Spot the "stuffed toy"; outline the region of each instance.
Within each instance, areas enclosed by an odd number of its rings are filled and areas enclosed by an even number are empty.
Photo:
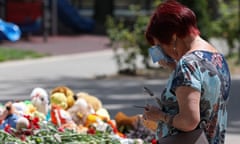
[[[67,108],[66,106],[65,110],[71,107],[74,103],[75,102],[74,97],[74,92],[69,88],[65,86],[57,86],[59,87],[55,87],[51,92],[51,96],[52,95],[55,93],[60,93],[64,94],[67,100]]]
[[[28,113],[25,114],[29,115],[32,119],[33,118],[37,117],[40,121],[46,120],[46,114],[42,114],[44,113],[38,111],[36,107],[35,107],[31,104],[29,104],[27,105],[28,109]]]
[[[14,108],[14,113],[15,113],[22,116],[27,113],[29,112],[29,110],[27,106],[24,102],[20,101],[18,102],[14,102],[10,105]]]
[[[93,127],[96,130],[105,132],[106,131],[107,131],[110,126],[112,128],[112,132],[117,135],[121,137],[125,137],[125,135],[123,133],[119,132],[115,123],[114,120],[111,120],[96,114],[89,114],[86,121],[85,126],[89,128],[90,131]]]
[[[49,102],[48,98],[49,99],[47,91],[45,89],[41,88],[37,87],[39,88],[34,88],[31,93],[30,95],[31,101],[31,103],[36,107],[37,111],[38,111],[46,115],[48,113],[49,107]]]
[[[124,131],[135,130],[137,128],[137,124],[140,122],[144,127],[152,131],[156,131],[157,127],[157,122],[156,122],[149,120],[144,120],[142,116],[142,115],[127,116],[127,115],[122,112],[118,112],[115,116],[115,120],[118,128],[122,130],[120,131]]]
[[[86,121],[84,125],[84,126],[89,127],[90,127],[94,124],[100,122],[98,121],[103,121],[104,119],[104,117],[99,116],[95,114],[89,114],[86,119]]]
[[[67,98],[66,98],[65,94],[58,92],[53,93],[50,97],[50,102],[51,106],[54,105],[56,105],[61,108],[65,110],[68,106],[67,102]]]
[[[70,114],[59,106],[57,105],[52,105],[51,108],[51,119],[52,123],[60,127],[61,126],[65,124],[72,123],[73,123]]]
[[[3,113],[4,113],[5,108],[1,103],[0,105],[0,125],[2,124],[3,120],[3,118],[1,118],[2,117],[4,117]]]
[[[0,116],[0,119],[2,122],[0,126],[0,129],[4,129],[5,127],[9,125],[10,127],[15,128],[16,128],[17,121],[19,117],[20,116],[15,113],[15,108],[13,107],[11,102],[7,102],[5,105],[5,108],[3,112]]]
[[[44,120],[46,119],[46,115],[41,112],[39,112],[35,106],[29,101],[25,100],[27,101],[21,101],[12,103],[12,107],[14,107],[15,111],[15,113],[21,116],[28,115],[32,117],[38,117],[40,121]]]
[[[149,129],[153,131],[156,131],[157,129],[157,124],[158,126],[157,122],[150,120],[144,120],[141,114],[140,117],[142,119],[143,123],[144,126]]]
[[[96,113],[97,115],[102,117],[106,120],[108,120],[106,121],[110,120],[110,115],[108,111],[106,110],[108,109],[102,108],[101,108],[97,110]]]
[[[119,129],[125,129],[120,131],[131,130],[132,130],[136,128],[137,126],[137,122],[139,119],[139,115],[129,116],[128,117],[125,113],[121,112],[118,112],[115,116],[115,118],[116,124]]]
[[[71,122],[71,126],[73,123],[74,125],[74,123],[69,113],[65,110],[67,107],[67,99],[65,95],[65,94],[57,92],[55,93],[50,96],[51,106],[51,119],[52,123],[60,127],[61,126],[66,124],[70,124]]]
[[[28,117],[32,117],[34,119],[39,119],[33,115],[32,116],[27,114],[22,111],[24,111],[23,108],[26,108],[26,105],[24,105],[24,102],[19,102],[11,103],[13,102],[8,102],[5,104],[5,108],[4,110],[0,116],[0,120],[2,120],[2,122],[0,126],[0,129],[4,129],[5,130],[11,128],[13,128],[17,130],[18,131],[25,130],[29,128],[29,126],[31,126],[29,119],[26,118]],[[27,109],[26,111],[28,111]],[[44,115],[43,113],[42,115]]]
[[[27,129],[29,127],[29,123],[30,124],[28,119],[24,117],[21,117],[17,120],[16,125],[16,130],[19,131],[24,130],[22,129]]]
[[[71,116],[74,122],[78,125],[84,125],[86,121],[87,116],[90,114],[96,113],[95,112],[91,105],[88,104],[85,99],[81,98],[79,98],[72,107],[67,110]]]
[[[85,99],[88,104],[92,106],[95,112],[99,110],[101,107],[102,109],[102,102],[96,97],[89,94],[85,92],[80,92],[76,94],[77,99],[80,98],[81,98]]]

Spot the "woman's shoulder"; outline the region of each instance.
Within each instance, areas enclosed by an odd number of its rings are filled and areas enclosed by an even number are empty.
[[[183,69],[190,69],[195,71],[197,70],[200,72],[202,72],[206,70],[217,73],[218,70],[221,69],[226,69],[226,71],[228,71],[228,67],[226,61],[224,57],[221,53],[217,52],[213,52],[201,50],[197,50],[183,56],[179,61],[177,65],[177,70],[178,68]]]
[[[223,60],[224,59],[224,55],[217,51],[211,52],[213,51],[200,50],[196,50],[194,51],[193,51],[183,56],[180,60],[181,61],[191,61],[206,60],[211,61],[217,58],[217,59],[221,60],[219,59]]]

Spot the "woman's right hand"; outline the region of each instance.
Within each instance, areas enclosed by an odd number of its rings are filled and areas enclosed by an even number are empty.
[[[159,121],[159,120],[163,121],[164,119],[164,117],[165,113],[161,111],[161,109],[159,107],[151,105],[146,105],[146,108],[144,109],[143,118],[146,120]]]

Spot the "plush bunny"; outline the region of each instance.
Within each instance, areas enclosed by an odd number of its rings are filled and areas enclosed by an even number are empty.
[[[30,95],[31,101],[34,107],[35,106],[37,108],[37,112],[38,111],[46,115],[47,115],[49,108],[49,102],[48,98],[49,99],[47,91],[45,89],[38,87],[39,88],[34,88],[31,93]]]

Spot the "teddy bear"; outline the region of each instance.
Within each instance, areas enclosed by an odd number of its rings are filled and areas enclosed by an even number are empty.
[[[95,113],[95,112],[92,106],[87,103],[85,99],[81,98],[78,98],[74,105],[67,110],[71,116],[74,122],[78,125],[84,125],[86,123],[86,119],[89,114],[91,114]]]
[[[124,129],[123,132],[125,129],[128,130],[130,129],[131,130],[136,128],[137,124],[137,122],[139,119],[140,118],[139,115],[129,116],[122,112],[118,112],[115,116],[115,119],[117,127],[121,129]]]
[[[90,93],[84,92],[79,92],[75,95],[75,99],[82,99],[86,100],[87,104],[91,106],[94,109],[95,113],[93,113],[105,119],[106,120],[110,120],[110,115],[107,109],[103,107],[103,105],[99,98],[98,98],[95,96],[88,94]]]
[[[36,88],[34,88],[31,93],[30,95],[31,101],[32,104],[34,104],[32,105],[36,107],[36,110],[44,114],[45,115],[47,115],[49,108],[49,97],[47,91],[45,89],[38,87]]]
[[[75,95],[76,97],[76,99],[82,98],[85,99],[88,104],[93,107],[93,108],[95,112],[102,108],[102,102],[99,100],[101,99],[99,99],[95,96],[88,94],[90,93],[83,92],[79,92]]]
[[[137,115],[129,116],[122,112],[118,112],[115,116],[115,118],[116,124],[119,129],[124,129],[121,131],[124,131],[133,130],[137,128],[137,125],[139,121],[145,128],[146,128],[152,131],[156,131],[157,127],[157,122],[149,120],[144,120],[142,116],[143,115]]]
[[[75,100],[74,97],[74,93],[71,89],[66,86],[58,86],[54,88],[53,88],[50,94],[51,95],[53,95],[55,93],[60,93],[64,94],[67,100],[67,107],[64,109],[67,110],[69,108],[73,105],[74,105]]]

